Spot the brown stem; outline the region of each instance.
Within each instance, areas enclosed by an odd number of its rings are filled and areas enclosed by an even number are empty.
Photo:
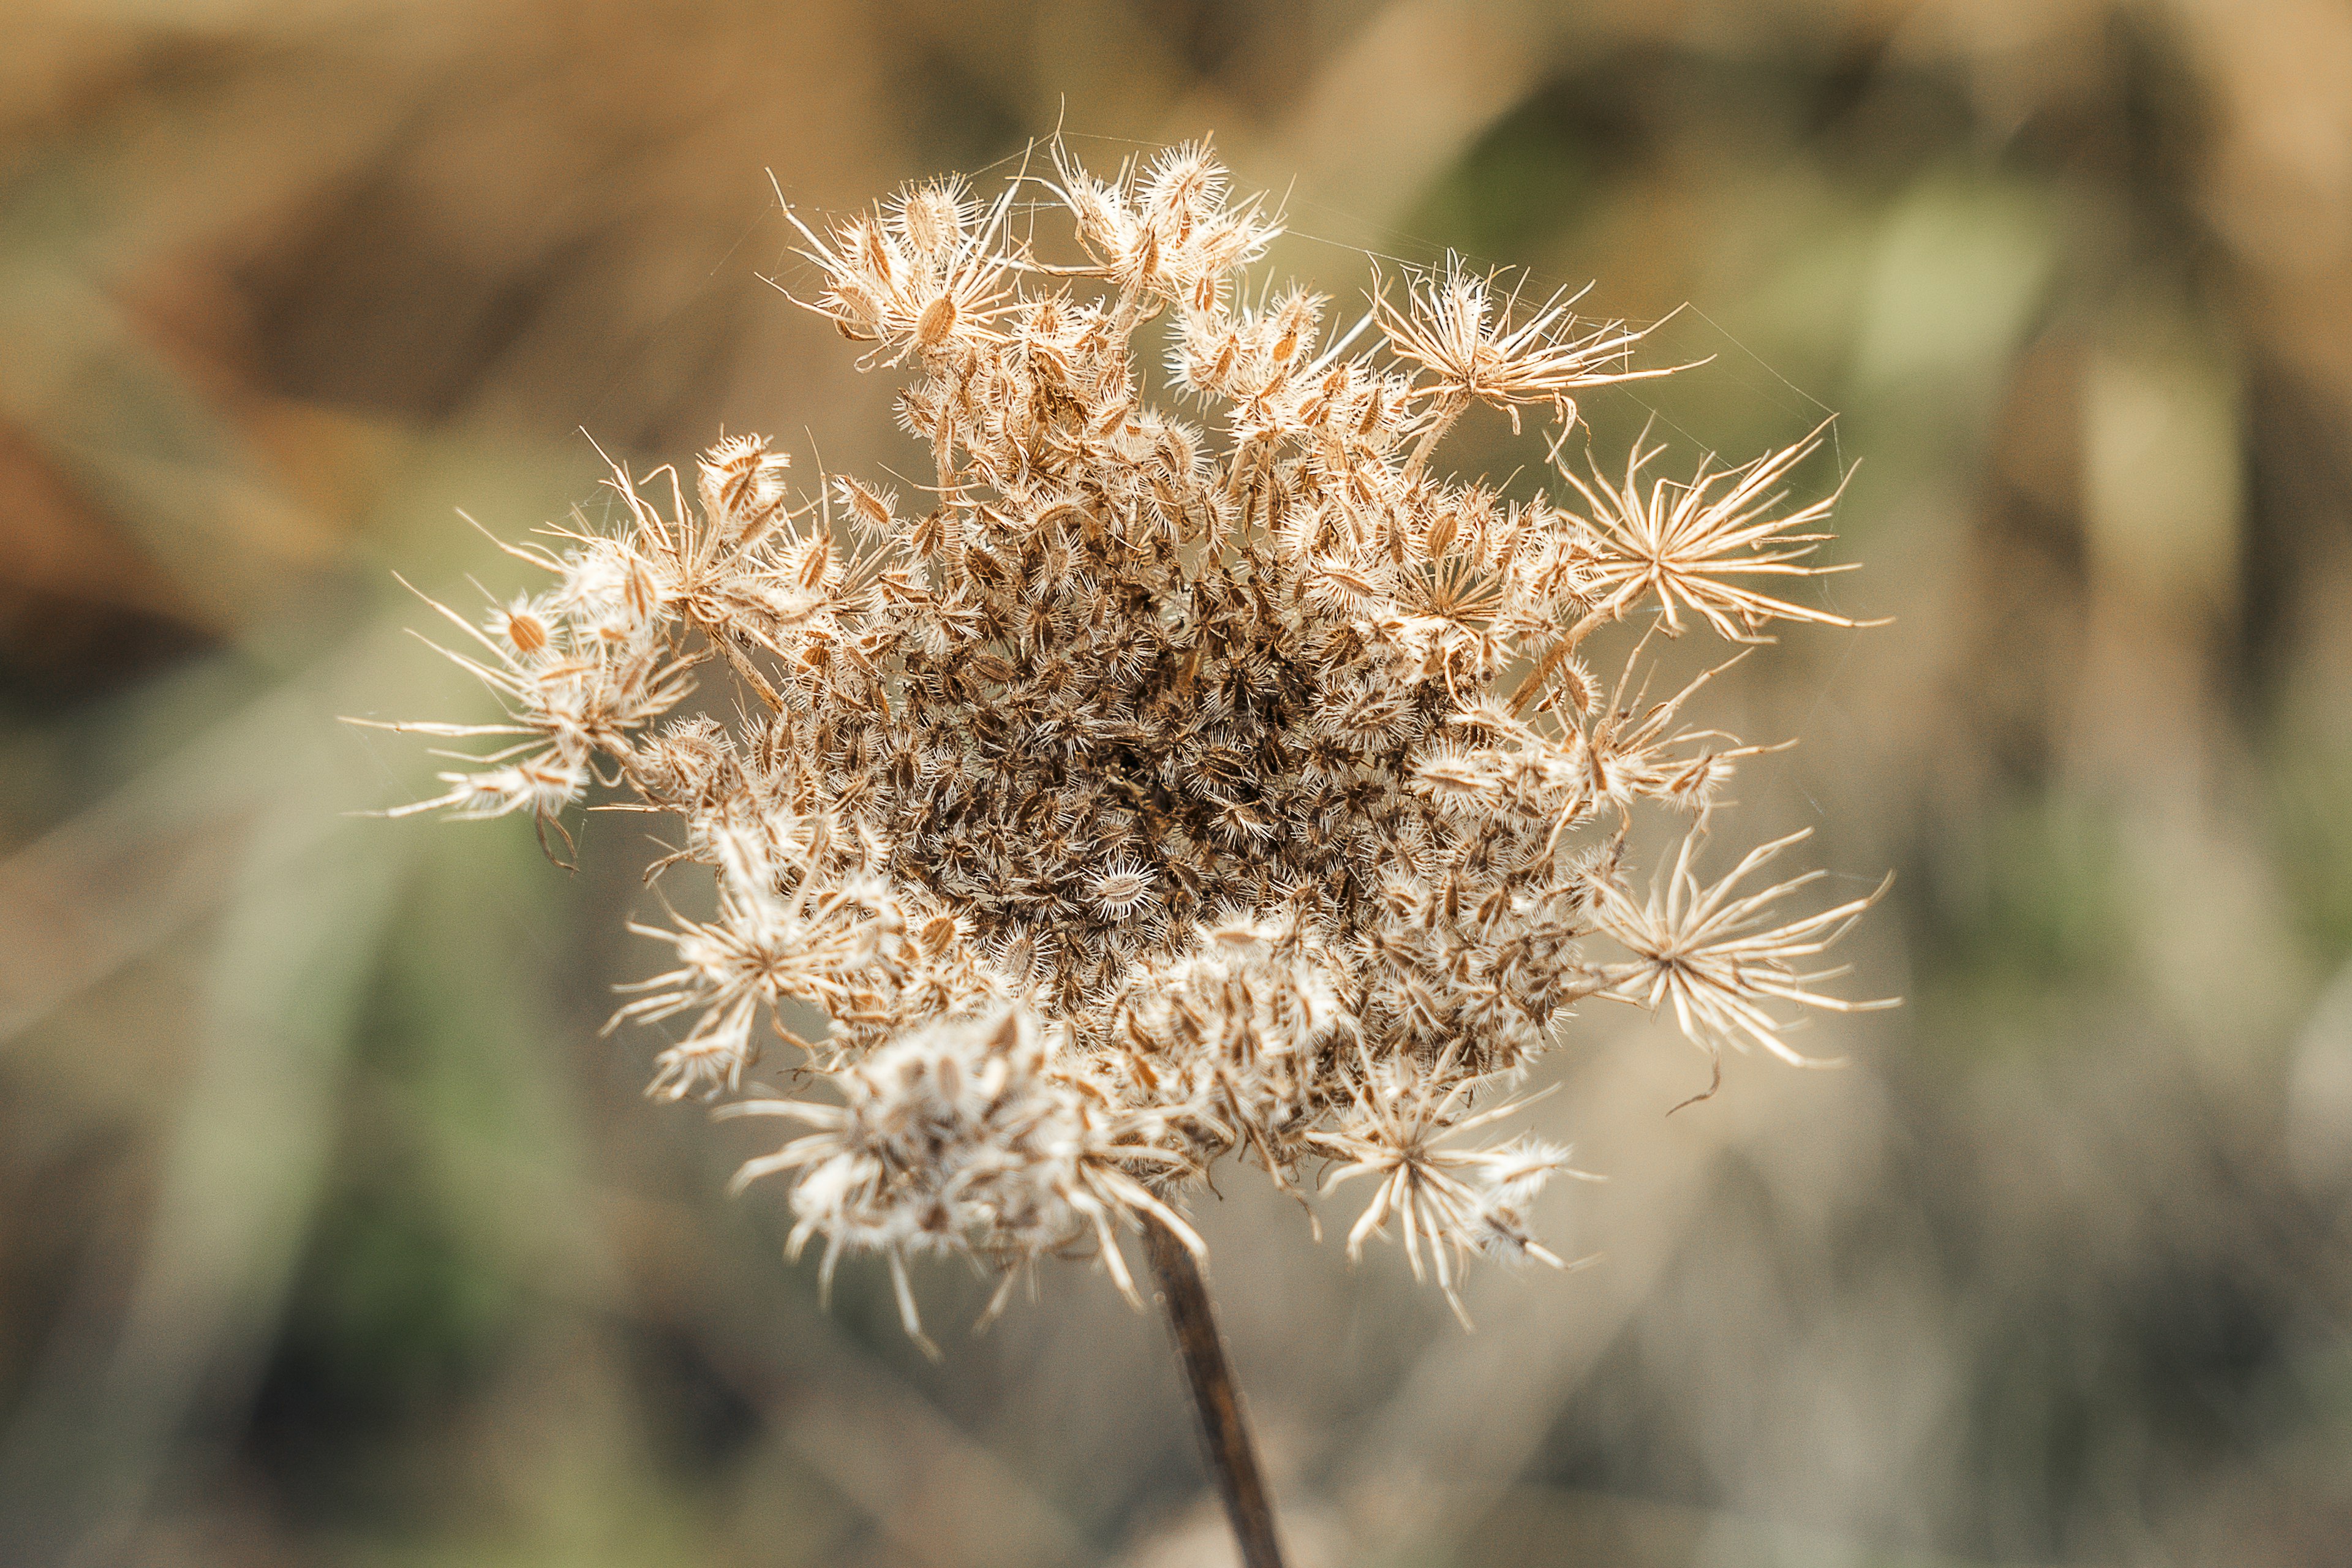
[[[1142,1223],[1146,1249],[1174,1345],[1186,1375],[1210,1468],[1214,1474],[1245,1568],[1282,1568],[1283,1562],[1272,1506],[1259,1468],[1238,1389],[1229,1368],[1202,1275],[1192,1254],[1163,1222],[1147,1213]]]
[[[1402,478],[1409,481],[1419,473],[1436,446],[1450,431],[1470,403],[1469,397],[1449,392],[1442,395],[1435,406],[1433,421],[1411,453],[1402,473]]]

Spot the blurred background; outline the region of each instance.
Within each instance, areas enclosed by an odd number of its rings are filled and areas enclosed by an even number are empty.
[[[1750,767],[1728,836],[1811,826],[1833,890],[1898,870],[1895,893],[1853,938],[1854,992],[1909,1000],[1801,1037],[1842,1073],[1735,1059],[1720,1098],[1667,1119],[1705,1061],[1628,1009],[1587,1009],[1534,1122],[1612,1181],[1546,1199],[1555,1246],[1603,1259],[1572,1278],[1480,1275],[1467,1336],[1387,1249],[1357,1270],[1248,1172],[1204,1211],[1215,1286],[1301,1564],[2311,1564],[2352,1552],[2352,14],[2332,0],[1043,0],[1010,5],[499,0],[11,0],[0,64],[0,1563],[32,1565],[1207,1564],[1232,1562],[1160,1327],[1077,1264],[972,1339],[984,1284],[943,1268],[918,1280],[947,1357],[930,1365],[898,1332],[880,1270],[848,1266],[829,1311],[782,1251],[781,1194],[720,1194],[758,1130],[641,1100],[650,1036],[599,1037],[614,983],[652,973],[641,828],[591,817],[576,873],[551,868],[522,822],[450,826],[352,817],[431,791],[424,748],[335,718],[487,716],[488,699],[401,630],[425,618],[391,574],[461,605],[519,579],[455,507],[509,537],[599,500],[593,437],[642,469],[746,428],[840,469],[904,462],[878,377],[761,279],[802,277],[774,198],[838,210],[916,175],[993,163],[1058,124],[1093,162],[1213,132],[1245,183],[1286,194],[1280,265],[1352,301],[1379,258],[1523,262],[1604,313],[1668,321],[1651,354],[1703,367],[1590,409],[1603,451],[1641,427],[1740,458],[1842,415],[1812,481],[1854,468],[1823,603],[1896,622],[1866,634],[1798,628],[1709,691],[1705,721],[1801,748]],[[1508,465],[1496,421],[1455,456]]]

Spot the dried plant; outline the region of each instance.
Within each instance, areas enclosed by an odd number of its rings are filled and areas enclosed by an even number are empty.
[[[1368,310],[1333,334],[1323,295],[1248,281],[1276,225],[1200,147],[1181,147],[1100,180],[1056,148],[1051,175],[1019,174],[992,201],[941,181],[803,235],[820,311],[877,366],[908,369],[898,417],[931,451],[933,481],[905,495],[841,474],[794,492],[787,456],[740,435],[705,454],[690,494],[674,469],[610,481],[625,515],[611,531],[582,519],[515,552],[550,574],[545,590],[499,606],[451,652],[505,700],[505,723],[394,726],[499,746],[445,774],[447,792],[397,812],[536,816],[545,834],[600,788],[676,819],[677,841],[653,875],[691,863],[717,879],[716,914],[641,929],[675,953],[614,1021],[691,1020],[656,1059],[651,1092],[666,1100],[732,1094],[771,1041],[830,1092],[727,1105],[803,1129],[739,1178],[790,1177],[794,1247],[884,1256],[909,1334],[921,1334],[906,1265],[925,1253],[974,1257],[1011,1285],[1041,1257],[1088,1249],[1132,1297],[1119,1233],[1137,1226],[1198,1255],[1183,1210],[1219,1157],[1236,1152],[1285,1189],[1370,1178],[1349,1251],[1392,1228],[1452,1302],[1468,1256],[1561,1264],[1530,1232],[1528,1207],[1569,1152],[1527,1137],[1471,1148],[1580,1000],[1664,1006],[1709,1056],[1754,1043],[1785,1058],[1788,1006],[1853,1010],[1810,965],[1877,895],[1780,921],[1775,907],[1811,876],[1741,895],[1733,887],[1791,841],[1764,846],[1710,887],[1695,871],[1717,794],[1752,747],[1682,720],[1706,676],[1660,702],[1642,684],[1653,637],[1696,626],[1750,645],[1777,619],[1856,625],[1757,586],[1811,574],[1830,500],[1790,505],[1783,485],[1820,436],[1738,468],[1643,480],[1657,448],[1637,447],[1619,485],[1562,457],[1588,388],[1667,373],[1632,364],[1642,332],[1452,267],[1396,290],[1376,279]],[[1548,418],[1561,500],[1440,476],[1429,459],[1473,403]],[[1647,809],[1685,820],[1680,849],[1645,898],[1626,864],[1627,826]],[[1647,618],[1611,691],[1583,662],[1589,637]],[[679,715],[698,673],[717,670],[734,690],[717,710]],[[778,1013],[787,1002],[821,1010],[830,1031],[805,1040]],[[1059,220],[1076,231],[1055,262],[1038,235]],[[1141,334],[1166,321],[1161,373]]]

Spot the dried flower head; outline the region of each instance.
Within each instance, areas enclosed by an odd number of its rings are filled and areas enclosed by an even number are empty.
[[[1118,1233],[1150,1215],[1197,1250],[1180,1212],[1219,1156],[1234,1152],[1284,1186],[1372,1179],[1349,1251],[1392,1227],[1451,1299],[1469,1255],[1561,1263],[1528,1229],[1528,1205],[1568,1152],[1533,1140],[1469,1146],[1583,998],[1665,1007],[1707,1053],[1755,1044],[1785,1058],[1790,1009],[1853,1009],[1807,967],[1877,895],[1770,925],[1809,876],[1742,896],[1733,886],[1793,840],[1764,846],[1710,888],[1691,868],[1720,788],[1754,748],[1683,721],[1706,675],[1662,701],[1644,695],[1652,636],[1693,625],[1748,643],[1776,619],[1856,625],[1748,585],[1810,575],[1830,500],[1789,505],[1784,484],[1815,442],[1643,488],[1657,447],[1638,445],[1618,486],[1559,457],[1588,389],[1665,372],[1632,364],[1641,330],[1578,317],[1567,295],[1523,310],[1505,280],[1449,269],[1390,290],[1334,337],[1322,295],[1249,287],[1243,275],[1276,229],[1200,146],[1094,177],[1065,152],[987,201],[961,181],[931,183],[803,235],[819,285],[808,304],[904,375],[898,417],[933,458],[918,501],[843,474],[791,492],[786,458],[754,436],[721,440],[694,476],[613,474],[620,526],[573,523],[516,552],[552,580],[475,622],[444,610],[467,642],[448,650],[504,700],[504,723],[394,726],[496,745],[407,811],[560,819],[600,788],[674,819],[677,845],[651,874],[706,867],[718,883],[714,914],[639,928],[675,955],[614,1020],[685,1025],[656,1059],[656,1096],[737,1094],[766,1044],[782,1042],[830,1092],[730,1106],[803,1129],[740,1175],[791,1180],[794,1244],[887,1258],[909,1332],[919,1332],[906,1263],[928,1252],[971,1256],[1012,1279],[1044,1255],[1092,1248],[1124,1289]],[[1516,499],[1432,472],[1429,458],[1463,412],[1547,410],[1562,498]],[[1696,818],[1646,898],[1625,864],[1626,826],[1652,807]],[[1587,668],[1589,638],[1646,616],[1609,690]],[[1075,246],[1049,260],[1019,192],[1065,210]],[[696,680],[716,675],[731,723],[683,709]],[[816,1041],[787,1026],[793,1004],[830,1020]],[[1157,363],[1176,406],[1147,401]]]

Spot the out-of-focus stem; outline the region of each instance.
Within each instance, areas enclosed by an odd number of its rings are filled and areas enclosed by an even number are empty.
[[[1216,1479],[1246,1568],[1282,1568],[1283,1561],[1273,1510],[1258,1464],[1237,1387],[1225,1357],[1204,1279],[1193,1255],[1164,1223],[1148,1214],[1142,1218],[1146,1249],[1172,1339],[1191,1392],[1209,1467]]]

